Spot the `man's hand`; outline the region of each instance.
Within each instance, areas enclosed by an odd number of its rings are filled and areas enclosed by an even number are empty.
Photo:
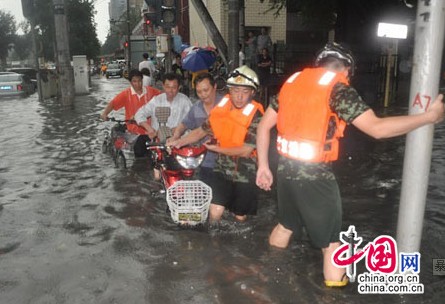
[[[206,148],[207,150],[212,151],[218,153],[219,153],[219,145],[215,144],[212,144],[211,141],[208,141],[203,144]]]
[[[151,140],[152,140],[157,137],[157,131],[153,129],[149,130],[147,130],[147,134]]]
[[[167,146],[175,146],[176,143],[180,137],[174,135],[171,137],[169,137],[166,141]]]
[[[270,191],[273,181],[273,177],[272,173],[269,168],[259,167],[257,171],[256,178],[256,185],[260,188],[267,191]]]
[[[101,113],[100,116],[101,119],[105,121],[109,120],[108,119],[108,118],[107,114],[103,113]]]
[[[178,148],[178,149],[184,146],[184,144],[181,138],[177,139],[171,140],[173,138],[169,138],[167,141],[167,146],[172,147]]]
[[[441,122],[444,118],[445,105],[444,104],[443,95],[439,94],[429,108],[428,107],[427,113],[430,113],[432,118],[432,123],[436,123]]]

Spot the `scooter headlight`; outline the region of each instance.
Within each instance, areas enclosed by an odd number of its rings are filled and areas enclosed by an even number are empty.
[[[199,156],[193,157],[186,157],[178,155],[175,156],[176,159],[179,164],[185,169],[196,169],[202,162],[204,158],[204,154],[200,154]]]

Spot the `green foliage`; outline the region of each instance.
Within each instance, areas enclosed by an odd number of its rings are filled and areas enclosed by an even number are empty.
[[[296,1],[288,0],[277,0],[269,1],[269,7],[266,12],[273,12],[275,16],[279,16],[283,8],[288,7],[295,11],[300,12],[303,19],[303,23],[308,27],[320,29],[329,29],[333,27],[336,20],[337,0],[300,0]],[[266,0],[260,0],[261,4]]]
[[[70,51],[71,55],[85,55],[89,58],[96,58],[100,52],[100,45],[95,28],[97,26],[94,20],[94,5],[93,1],[69,0],[67,3],[67,16],[69,24],[69,37]]]
[[[54,37],[55,37],[54,22],[53,5],[52,0],[40,0],[34,2],[34,15],[36,26],[38,33],[37,38],[37,43],[41,52],[39,53],[39,57],[43,57],[47,60],[54,61],[54,50],[55,46]]]
[[[101,50],[101,54],[109,54],[113,53],[120,47],[119,43],[120,43],[118,35],[114,35],[110,34],[112,35],[108,35],[105,42],[102,46]]]
[[[335,25],[337,13],[337,0],[313,0],[309,1],[300,1],[297,6],[297,10],[301,12],[301,16],[303,17],[303,22],[307,27],[328,30],[334,27]]]
[[[68,31],[70,47],[70,55],[87,55],[88,58],[94,58],[98,56],[100,51],[100,44],[97,38],[94,19],[94,0],[66,0],[66,11],[68,23]],[[32,17],[36,25],[38,56],[50,61],[55,61],[55,56],[54,52],[55,46],[55,33],[53,4],[53,0],[39,0],[34,2],[34,7],[32,11]],[[31,39],[31,35],[28,34],[30,29],[23,31],[26,33],[24,38],[17,38],[15,43],[20,47],[20,52],[18,46],[16,49],[20,58],[27,52],[30,52],[32,48]]]
[[[0,10],[0,42],[1,40],[0,47],[0,60],[3,66],[6,62],[6,58],[8,54],[8,45],[14,42],[14,39],[16,31],[16,25],[15,18],[9,13]]]
[[[274,1],[269,1],[269,7],[265,12],[265,13],[272,12],[270,11],[274,12],[274,16],[276,17],[280,15],[281,10],[285,7],[286,7],[286,0],[272,0]],[[261,4],[262,3],[266,0],[260,0]]]
[[[15,36],[14,42],[15,48],[15,53],[17,57],[18,58],[14,58],[14,60],[26,60],[33,51],[32,48],[32,42],[31,44],[32,38],[31,33],[28,32],[23,35],[19,35]]]
[[[105,42],[102,47],[101,54],[110,54],[121,48],[122,48],[121,39],[127,35],[128,31],[128,25],[126,21],[127,17],[126,12],[123,12],[120,18],[116,21],[110,24],[110,31],[107,37]],[[130,25],[130,29],[135,28],[138,23],[139,23],[141,19],[140,12],[140,7],[137,6],[133,8],[130,8],[129,15]]]

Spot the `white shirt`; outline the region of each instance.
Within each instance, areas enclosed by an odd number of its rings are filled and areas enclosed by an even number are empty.
[[[167,94],[163,93],[152,98],[150,102],[146,104],[137,111],[135,115],[135,121],[139,124],[145,121],[149,117],[151,117],[151,127],[156,130],[160,129],[158,120],[155,116],[155,107],[169,107],[171,111],[170,115],[167,121],[166,126],[170,128],[174,128],[178,126],[187,114],[191,108],[192,104],[189,98],[185,95],[179,92],[175,97],[172,102],[167,101],[166,95]]]
[[[150,77],[153,77],[154,74],[156,69],[155,66],[151,60],[144,60],[139,63],[139,71],[142,71],[143,68],[145,68],[149,69],[150,73]]]
[[[152,84],[152,77],[144,75],[143,76],[142,82],[143,86],[144,87],[153,85]]]
[[[245,55],[240,49],[239,54],[239,66],[240,66],[244,65],[245,59]]]

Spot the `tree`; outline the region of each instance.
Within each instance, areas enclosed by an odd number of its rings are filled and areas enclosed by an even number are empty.
[[[372,1],[366,0],[300,0],[296,1],[292,0],[271,0],[268,11],[273,11],[275,15],[279,15],[284,7],[287,7],[288,11],[299,12],[302,17],[304,23],[308,28],[328,30],[333,29],[347,31],[346,27],[353,31],[357,29],[349,23],[353,22],[358,25],[367,23],[369,21],[376,18],[376,16],[395,7],[399,9],[407,9],[407,6],[400,0],[376,0]],[[258,0],[262,3],[266,0]]]
[[[15,35],[14,38],[14,46],[16,58],[15,60],[19,60],[21,61],[27,59],[28,59],[30,54],[33,53],[33,46],[31,42],[32,36],[30,32],[30,24],[25,21],[21,21],[23,22],[19,23],[18,28],[21,29],[24,34],[22,35]]]
[[[102,45],[101,50],[101,54],[111,54],[115,52],[116,50],[120,48],[120,44],[119,37],[117,34],[109,34],[106,39],[104,44]]]
[[[70,51],[71,55],[86,55],[89,59],[95,58],[100,54],[100,43],[97,37],[97,34],[95,29],[97,25],[94,20],[94,1],[69,0],[67,3],[67,16],[69,23],[69,37]]]
[[[65,10],[68,19],[70,49],[71,55],[76,55],[80,54],[85,55],[89,58],[94,58],[100,53],[100,46],[95,29],[94,16],[94,0],[67,0]],[[37,34],[37,40],[38,48],[41,49],[40,57],[44,57],[47,60],[54,60],[55,56],[54,52],[55,48],[55,36],[54,21],[53,0],[39,0],[34,2],[33,17],[35,19]]]
[[[113,53],[118,49],[122,48],[120,41],[122,37],[126,36],[128,29],[126,12],[123,12],[120,18],[116,21],[111,22],[110,26],[110,30],[105,42],[102,47],[101,52],[103,54],[108,54]],[[141,15],[140,12],[141,10],[139,6],[130,7],[129,16],[130,25],[130,29],[134,29],[141,19]]]
[[[0,42],[1,40],[0,49],[0,65],[4,67],[6,66],[6,58],[8,54],[8,50],[9,44],[14,42],[14,37],[16,33],[16,24],[14,16],[9,13],[0,10]]]

